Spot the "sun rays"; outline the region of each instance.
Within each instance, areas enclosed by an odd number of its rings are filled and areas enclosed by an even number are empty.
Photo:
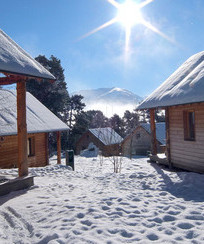
[[[122,3],[119,3],[114,0],[105,0],[108,2],[117,9],[117,15],[113,18],[100,26],[92,30],[84,35],[79,39],[81,39],[85,38],[109,26],[115,23],[120,23],[121,25],[125,30],[125,49],[126,55],[129,51],[129,45],[133,27],[137,25],[143,25],[144,27],[149,29],[167,40],[171,42],[175,42],[169,37],[159,30],[151,23],[144,19],[143,15],[142,14],[141,9],[147,5],[155,1],[156,0],[149,0],[137,2],[134,0],[126,0]]]

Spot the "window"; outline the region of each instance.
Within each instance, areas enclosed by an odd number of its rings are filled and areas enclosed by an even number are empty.
[[[27,143],[28,143],[27,146],[28,153],[28,157],[34,156],[35,154],[35,138],[33,137],[29,137]]]
[[[136,137],[136,139],[139,139],[141,137],[139,132],[138,134],[137,132]]]
[[[183,112],[184,124],[184,140],[189,140],[194,141],[195,139],[195,112],[193,111],[185,111]]]

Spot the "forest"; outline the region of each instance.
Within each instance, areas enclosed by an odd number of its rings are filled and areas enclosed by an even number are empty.
[[[115,113],[111,118],[107,118],[100,110],[91,110],[85,111],[86,104],[83,101],[83,96],[77,94],[70,96],[68,90],[67,83],[65,79],[64,72],[60,59],[52,55],[49,59],[43,55],[39,55],[35,59],[56,77],[56,81],[52,83],[48,81],[44,80],[40,82],[33,79],[28,82],[26,89],[65,123],[69,126],[70,130],[62,133],[62,150],[71,149],[75,149],[75,145],[80,136],[89,129],[96,128],[111,127],[120,135],[124,138],[132,132],[137,127],[140,122],[147,122],[149,118],[149,114],[148,111],[130,111],[126,110],[122,118]],[[49,151],[51,153],[56,150],[56,137],[53,133],[49,135],[50,146]],[[156,121],[164,121],[164,115],[156,115]]]

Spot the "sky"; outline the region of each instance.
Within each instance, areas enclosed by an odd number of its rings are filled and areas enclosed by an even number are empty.
[[[184,62],[187,58],[196,53],[204,50],[204,0],[157,0],[149,1],[149,4],[140,9],[143,19],[163,34],[159,34],[139,22],[132,27],[128,52],[125,51],[126,41],[125,27],[118,21],[88,36],[86,34],[98,27],[111,20],[117,16],[118,9],[110,2],[114,0],[57,0],[22,0],[18,1],[12,0],[1,0],[0,28],[5,32],[32,56],[44,55],[49,58],[52,54],[60,59],[64,71],[69,93],[83,89],[90,89],[118,87],[130,90],[140,96],[145,97],[155,89]],[[115,1],[116,3],[123,4],[125,0]],[[138,4],[146,1],[132,0]]]

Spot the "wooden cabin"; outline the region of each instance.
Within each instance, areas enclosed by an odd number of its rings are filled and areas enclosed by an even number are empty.
[[[103,156],[108,156],[119,155],[120,151],[120,145],[123,139],[122,137],[111,128],[109,127],[105,127],[107,128],[100,128],[90,129],[82,135],[79,139],[76,144],[76,154],[79,155],[81,151],[87,149],[90,143],[92,143],[101,151]]]
[[[28,133],[27,140],[27,145],[28,167],[35,167],[48,165],[49,161],[48,154],[48,133],[61,131],[68,130],[68,126],[64,123],[48,109],[32,95],[28,91],[26,95],[26,100],[27,128]],[[16,96],[16,91],[4,90],[0,89],[0,126],[0,168],[10,168],[18,166],[18,149],[17,126]]]
[[[122,152],[124,156],[131,157],[137,155],[148,155],[148,154],[151,150],[151,133],[150,124],[148,123],[142,123],[138,126],[137,126],[135,130],[123,140],[122,145]],[[156,123],[156,141],[157,151],[160,153],[164,153],[165,149],[166,138],[165,137],[165,123],[163,122],[159,122],[161,123]]]
[[[170,167],[176,167],[187,170],[197,172],[204,173],[204,51],[196,54],[191,57],[185,62],[162,84],[139,105],[137,109],[149,109],[151,117],[152,145],[152,159],[157,161],[157,153],[155,141],[156,141],[155,118],[155,109],[160,108],[165,109],[166,123],[166,135],[167,157],[167,162]]]
[[[48,81],[53,82],[57,79],[53,75],[34,59],[15,42],[4,32],[0,29],[0,85],[6,85],[16,83],[17,96],[16,97],[17,120],[16,131],[17,129],[18,147],[18,173],[19,177],[26,177],[28,174],[27,137],[26,111],[26,82],[29,82],[29,78],[34,78],[40,81],[43,79],[50,80]],[[26,188],[33,183],[32,176],[30,183],[25,185]],[[9,104],[6,105],[9,107]],[[60,146],[60,143],[57,144]]]

